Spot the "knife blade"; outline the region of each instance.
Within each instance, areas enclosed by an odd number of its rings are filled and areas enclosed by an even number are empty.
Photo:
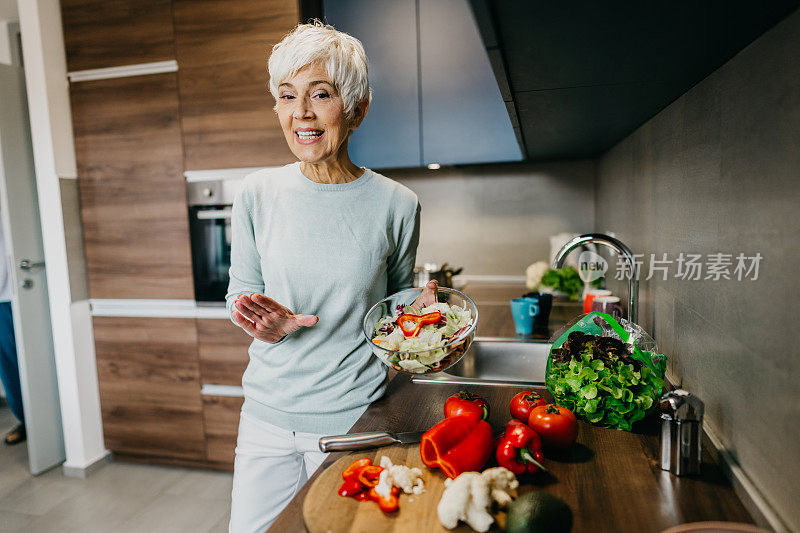
[[[358,433],[342,435],[327,436],[319,438],[319,447],[322,452],[343,451],[350,451],[361,450],[391,445],[396,443],[403,444],[412,444],[420,442],[421,437],[425,431],[419,431],[415,432],[392,433],[388,432],[376,432]]]

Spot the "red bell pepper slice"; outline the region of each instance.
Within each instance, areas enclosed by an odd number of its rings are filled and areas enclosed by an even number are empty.
[[[362,491],[355,495],[354,498],[358,501],[368,501],[371,499],[369,495],[369,491],[367,490],[362,490]]]
[[[351,464],[343,471],[342,476],[344,480],[354,479],[359,469],[365,466],[371,465],[372,463],[371,459],[367,458],[363,458],[355,461]]]
[[[357,481],[352,479],[350,480],[345,480],[340,487],[337,492],[340,496],[348,497],[352,497],[356,496],[363,491],[363,486]]]
[[[491,427],[487,422],[475,416],[455,416],[444,420],[435,425],[422,436],[420,446],[420,455],[423,462],[429,468],[439,467],[447,477],[454,478],[464,472],[471,471],[479,471],[486,463],[491,455],[494,448],[494,440]]]
[[[376,486],[378,483],[380,475],[384,468],[376,465],[369,465],[361,467],[357,470],[355,479],[365,487],[370,488]]]
[[[374,487],[369,490],[369,498],[376,502],[381,510],[386,513],[390,513],[396,511],[399,506],[399,497],[398,499],[399,489],[394,486],[391,489],[390,495],[386,498],[376,492]]]
[[[507,425],[505,433],[499,440],[495,454],[499,465],[506,468],[516,475],[519,475],[526,472],[533,473],[539,470],[547,471],[543,465],[544,457],[541,439],[537,433],[529,427],[516,419],[512,419]]]
[[[423,326],[430,324],[434,324],[441,319],[441,313],[438,311],[437,311],[423,315],[403,314],[397,318],[397,323],[401,330],[402,330],[406,337],[416,337]],[[409,326],[410,322],[414,326]]]

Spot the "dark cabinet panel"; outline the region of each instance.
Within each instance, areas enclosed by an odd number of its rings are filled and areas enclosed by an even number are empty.
[[[471,12],[467,0],[419,0],[420,73],[422,82],[422,113],[423,163],[457,164],[514,161],[522,160],[522,153],[511,123],[487,54]]]
[[[417,40],[415,0],[397,0],[389,2],[365,2],[361,0],[325,0],[324,5],[327,21],[338,29],[356,36],[363,44],[369,60],[369,74],[373,92],[373,99],[366,118],[350,139],[349,150],[352,159],[356,164],[374,168],[383,168],[419,166],[421,162],[420,144]]]
[[[285,141],[276,116],[273,110],[274,100],[269,92],[266,65],[272,46],[297,24],[299,16],[297,3],[292,0],[271,0],[259,2],[248,0],[175,0],[174,8],[177,59],[186,170],[193,170],[283,165],[295,160]]]
[[[201,380],[203,384],[208,384],[241,386],[243,373],[249,361],[248,349],[253,339],[250,335],[227,319],[197,319],[198,351],[200,360]]]
[[[204,418],[206,437],[207,459],[214,462],[228,463],[232,468],[234,462],[240,412],[243,402],[243,398],[239,397],[213,396],[204,395],[203,400]]]
[[[73,83],[70,88],[89,289],[91,298],[193,298],[193,289],[185,185],[182,173],[182,151],[178,115],[177,83],[175,73],[162,74]]]
[[[194,319],[94,317],[93,321],[105,443],[108,449],[117,452],[149,456],[205,460],[205,440],[199,377],[195,323]]]
[[[60,0],[68,71],[113,67],[175,59],[171,0]]]

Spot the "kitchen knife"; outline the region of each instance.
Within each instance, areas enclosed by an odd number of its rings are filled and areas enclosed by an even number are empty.
[[[319,442],[319,447],[322,452],[343,451],[353,451],[385,446],[391,445],[396,443],[403,444],[412,444],[420,442],[423,431],[416,432],[395,433],[383,432],[372,432],[320,437]]]

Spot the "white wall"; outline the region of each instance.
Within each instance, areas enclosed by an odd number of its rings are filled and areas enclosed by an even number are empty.
[[[418,195],[422,208],[421,238],[416,263],[446,262],[455,267],[464,266],[464,275],[524,276],[526,267],[538,260],[548,260],[550,251],[549,236],[563,232],[584,233],[594,231],[595,161],[577,161],[537,164],[514,164],[480,165],[444,168],[438,170],[418,169],[385,170],[380,172],[406,185]]]

